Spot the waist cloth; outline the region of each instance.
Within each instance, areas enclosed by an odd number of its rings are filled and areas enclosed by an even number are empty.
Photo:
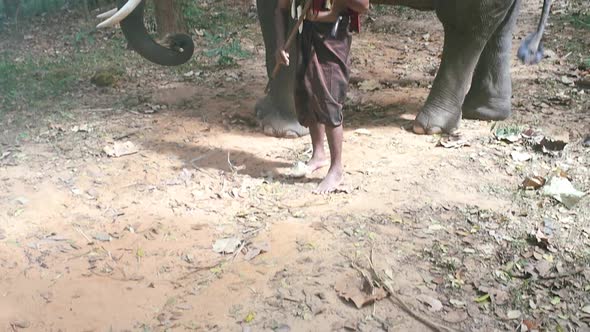
[[[299,123],[306,127],[315,122],[335,127],[341,126],[343,118],[342,110],[348,89],[350,71],[349,66],[349,56],[352,38],[352,34],[349,30],[350,16],[343,16],[336,32],[332,37],[333,23],[304,21],[302,31],[298,36],[298,48],[299,53],[296,73],[295,106]]]

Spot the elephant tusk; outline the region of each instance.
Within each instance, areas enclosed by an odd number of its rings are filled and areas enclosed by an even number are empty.
[[[113,26],[113,25],[117,24],[123,20],[140,4],[142,0],[128,0],[126,4],[112,16],[98,25],[97,24],[97,28],[101,28]]]
[[[116,8],[114,8],[104,13],[97,15],[97,18],[102,19],[110,18],[111,17],[116,13],[118,9]]]

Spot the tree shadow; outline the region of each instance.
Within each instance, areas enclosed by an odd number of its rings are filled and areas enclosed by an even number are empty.
[[[262,158],[249,152],[235,149],[227,149],[216,147],[209,147],[189,145],[181,145],[176,142],[166,141],[148,141],[141,144],[146,148],[158,153],[165,155],[175,155],[184,163],[183,167],[190,168],[209,168],[227,172],[232,172],[237,170],[240,174],[246,174],[254,178],[258,178],[263,177],[270,172],[272,174],[280,174],[277,169],[292,166],[288,162],[276,160],[270,160]]]

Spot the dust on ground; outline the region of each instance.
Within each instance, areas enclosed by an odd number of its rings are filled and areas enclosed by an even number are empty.
[[[177,70],[150,65],[129,51],[123,80],[114,88],[98,88],[85,76],[58,115],[5,115],[0,145],[0,326],[7,331],[421,331],[428,329],[416,316],[435,324],[462,331],[538,330],[585,331],[590,325],[590,198],[544,193],[553,185],[562,190],[569,182],[581,193],[590,191],[590,149],[581,143],[590,130],[589,92],[575,85],[588,71],[578,65],[587,54],[590,32],[568,18],[589,8],[581,2],[557,2],[547,35],[548,56],[540,66],[528,67],[513,62],[514,116],[505,123],[463,121],[460,137],[417,136],[410,132],[411,121],[425,100],[437,69],[443,34],[434,14],[384,8],[372,13],[366,30],[353,41],[353,78],[346,116],[344,155],[346,169],[345,190],[325,197],[310,194],[326,170],[300,180],[285,176],[293,162],[309,157],[309,138],[279,139],[264,136],[257,127],[252,108],[266,85],[262,42],[253,17],[241,42],[254,54],[231,69],[203,70],[189,65]],[[51,33],[34,26],[23,46],[35,53],[69,47],[53,44],[39,36]],[[514,43],[534,27],[541,7],[539,1],[524,6]],[[112,32],[98,32],[96,47],[112,36]],[[14,40],[4,39],[2,48],[14,45]],[[396,296],[384,299],[387,290]]]

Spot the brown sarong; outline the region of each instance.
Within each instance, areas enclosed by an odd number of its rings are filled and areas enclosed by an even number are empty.
[[[325,23],[304,21],[302,32],[298,37],[299,49],[298,65],[296,75],[295,106],[299,123],[306,127],[315,122],[335,127],[340,126],[343,119],[342,110],[348,89],[349,75],[349,58],[352,36],[348,29],[349,23],[349,16],[344,16],[340,22],[335,36],[330,36],[334,23]]]

